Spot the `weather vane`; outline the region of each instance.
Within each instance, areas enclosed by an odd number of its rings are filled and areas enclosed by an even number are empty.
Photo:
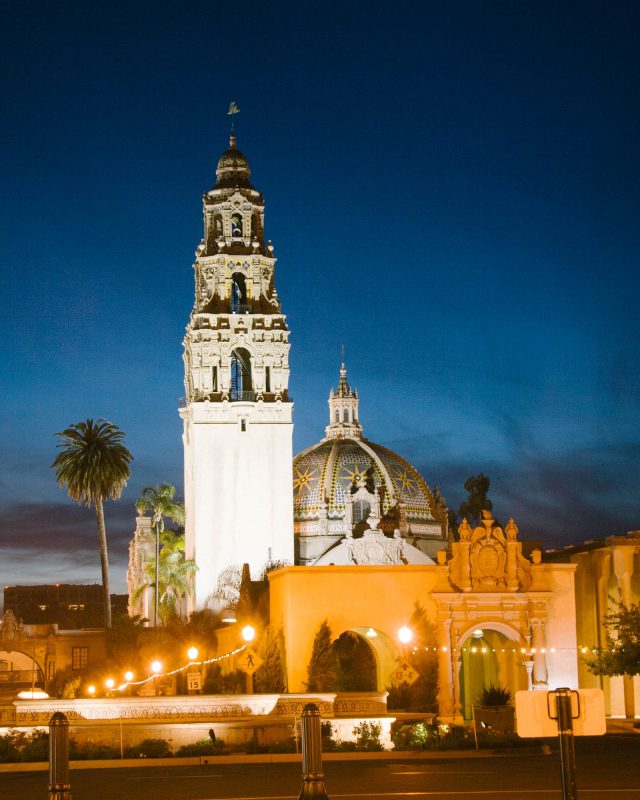
[[[229,106],[229,110],[228,110],[227,114],[231,116],[231,129],[234,130],[234,115],[240,112],[240,110],[237,105],[235,101],[232,101]]]

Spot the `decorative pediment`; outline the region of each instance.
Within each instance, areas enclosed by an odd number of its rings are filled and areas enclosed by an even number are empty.
[[[402,557],[402,541],[398,535],[393,538],[387,537],[382,531],[369,529],[359,539],[347,538],[346,543],[349,562],[359,565],[396,565],[404,563]]]
[[[23,626],[22,622],[17,620],[14,613],[11,609],[7,609],[0,623],[0,639],[7,641],[11,641],[17,639],[22,638],[23,634]]]
[[[465,517],[458,529],[459,541],[452,543],[453,556],[449,562],[449,578],[454,587],[463,591],[486,592],[506,591],[513,592],[527,589],[531,582],[531,564],[522,554],[522,544],[517,539],[518,529],[512,517],[503,529],[496,524],[489,511],[482,511],[482,523],[473,530]]]

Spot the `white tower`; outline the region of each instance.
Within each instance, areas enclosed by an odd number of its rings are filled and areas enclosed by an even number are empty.
[[[186,524],[186,555],[198,564],[191,608],[202,608],[216,587],[218,574],[227,566],[249,563],[254,577],[268,560],[293,561],[292,432],[292,403],[288,396],[288,330],[274,284],[273,244],[264,242],[264,199],[251,185],[249,163],[236,146],[236,137],[232,131],[229,148],[219,159],[214,188],[204,194],[204,238],[197,249],[195,263],[195,300],[184,341],[186,399],[180,412],[183,422]]]

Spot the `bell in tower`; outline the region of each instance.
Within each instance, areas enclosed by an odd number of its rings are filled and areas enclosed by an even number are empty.
[[[254,578],[269,560],[293,561],[293,530],[291,474],[293,405],[288,394],[289,368],[289,332],[274,284],[275,259],[271,242],[264,243],[264,196],[252,186],[250,164],[237,147],[236,137],[232,130],[228,149],[218,159],[215,185],[203,197],[204,237],[195,253],[195,299],[184,339],[185,401],[180,411],[184,429],[186,536],[187,556],[198,564],[192,608],[204,608],[216,588],[218,575],[226,567],[249,563]]]

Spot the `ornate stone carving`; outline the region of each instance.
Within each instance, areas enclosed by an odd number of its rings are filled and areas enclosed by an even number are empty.
[[[356,539],[347,536],[346,542],[348,558],[352,563],[360,565],[387,565],[403,563],[402,553],[403,543],[399,531],[395,531],[393,539],[388,537],[381,531],[376,528],[381,517],[373,515],[373,509],[367,520],[369,527],[360,538]]]
[[[453,557],[449,562],[450,580],[454,587],[463,591],[489,592],[526,590],[531,582],[531,564],[522,555],[522,544],[517,541],[518,529],[512,517],[503,531],[494,521],[489,511],[482,511],[482,524],[472,530],[465,518],[459,527],[460,541],[452,543]]]

